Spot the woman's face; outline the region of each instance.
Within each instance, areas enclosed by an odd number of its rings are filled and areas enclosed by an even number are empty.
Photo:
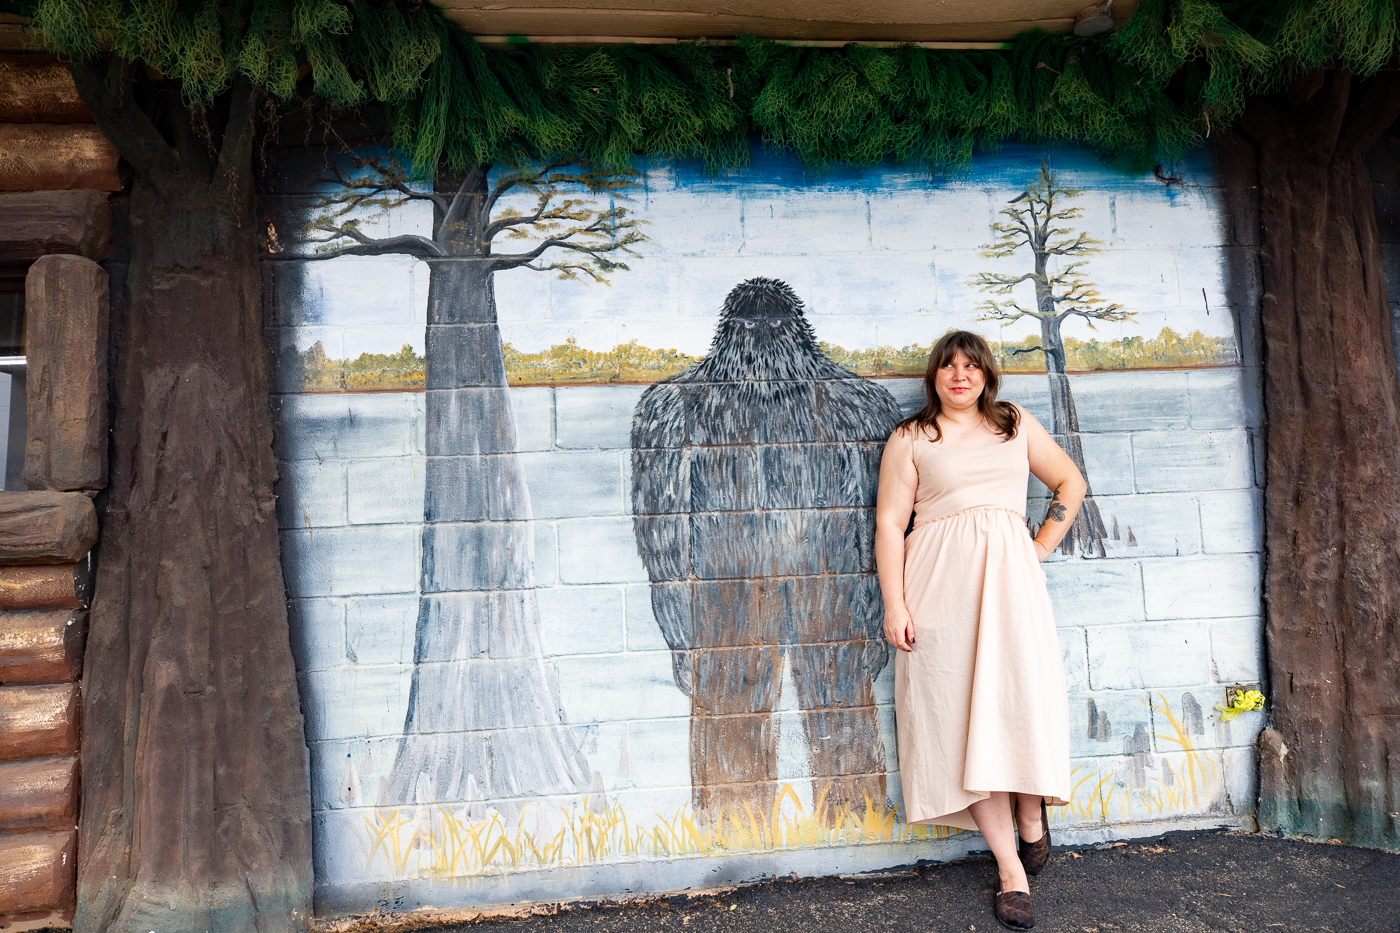
[[[960,350],[936,372],[935,387],[944,410],[969,410],[975,408],[985,386],[985,372]]]

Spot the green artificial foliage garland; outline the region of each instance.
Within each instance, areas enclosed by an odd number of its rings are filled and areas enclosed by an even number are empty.
[[[337,107],[379,102],[389,111],[396,144],[423,170],[571,155],[602,165],[618,166],[638,154],[700,161],[712,172],[742,166],[754,135],[816,167],[893,161],[937,172],[964,170],[976,149],[1009,140],[1084,143],[1109,156],[1126,154],[1139,166],[1170,162],[1241,113],[1248,94],[1275,90],[1303,71],[1334,66],[1366,78],[1394,60],[1400,35],[1394,0],[1144,0],[1127,24],[1093,40],[1025,33],[1005,52],[868,47],[800,48],[748,37],[730,46],[695,42],[669,46],[484,48],[430,6],[375,0],[29,0],[24,5],[42,45],[69,59],[111,53],[143,61],[180,84],[190,105],[211,101],[241,74],[277,98],[289,98],[306,69],[317,92]]]

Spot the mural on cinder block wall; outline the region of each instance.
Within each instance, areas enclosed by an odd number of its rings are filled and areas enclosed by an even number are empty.
[[[691,700],[690,767],[696,811],[717,823],[750,810],[769,814],[778,798],[778,727],[772,716],[782,685],[783,661],[790,667],[808,750],[808,771],[832,807],[860,807],[868,800],[885,810],[884,749],[878,727],[872,683],[889,659],[879,587],[873,572],[873,511],[882,445],[902,415],[886,390],[842,369],[821,353],[799,298],[781,281],[757,277],[737,285],[724,302],[712,347],[701,362],[643,392],[632,422],[632,501],[638,546],[651,581],[651,604],[672,653],[675,682]]]
[[[421,597],[416,628],[413,677],[403,737],[391,775],[375,796],[377,805],[462,802],[479,811],[482,800],[510,801],[592,791],[602,799],[560,709],[555,673],[542,647],[530,543],[530,502],[523,469],[516,452],[516,430],[497,323],[494,275],[513,269],[553,272],[562,278],[604,282],[644,238],[621,205],[599,206],[576,192],[607,196],[628,186],[627,173],[597,173],[555,164],[509,169],[488,180],[488,166],[415,185],[402,164],[392,157],[351,157],[347,173],[337,161],[328,167],[332,190],[320,199],[308,227],[318,260],[349,256],[406,255],[428,262],[429,276],[424,367],[426,431]],[[367,208],[387,211],[414,200],[432,205],[431,233],[372,236],[362,233],[358,215]],[[492,749],[491,729],[506,722],[511,728],[509,754]],[[526,194],[534,203],[521,211],[501,203],[506,194]],[[499,245],[534,237],[530,247],[514,251]]]
[[[1085,275],[1086,257],[1101,243],[1082,232],[1060,225],[1083,216],[1081,209],[1064,205],[1083,192],[1061,186],[1044,162],[1037,178],[999,212],[1005,219],[992,225],[996,240],[981,254],[988,258],[1016,257],[1025,249],[1031,253],[1032,271],[1018,273],[982,272],[974,278],[976,286],[996,296],[979,304],[977,320],[1013,323],[1028,318],[1039,322],[1040,342],[1034,347],[1012,349],[1013,356],[1038,351],[1043,358],[1049,382],[1052,420],[1047,427],[1089,482],[1082,506],[1059,548],[1066,554],[1078,552],[1098,557],[1105,557],[1104,542],[1107,532],[1093,497],[1093,484],[1085,462],[1076,411],[1067,372],[1063,330],[1064,320],[1079,316],[1093,329],[1096,321],[1121,322],[1134,320],[1134,314],[1103,298]],[[1034,303],[1029,309],[1013,297],[1017,286],[1027,281],[1034,286]]]
[[[1028,407],[1073,455],[1091,482],[1093,507],[1047,568],[1070,685],[1076,794],[1051,820],[1077,839],[1249,819],[1252,720],[1216,718],[1212,706],[1260,679],[1258,416],[1251,321],[1235,319],[1222,214],[1208,162],[1192,163],[1171,183],[1120,172],[1074,151],[1008,148],[957,180],[933,181],[889,167],[811,177],[790,161],[760,153],[749,172],[718,179],[663,165],[606,175],[570,166],[499,167],[473,175],[416,180],[386,153],[284,155],[270,206],[269,325],[278,356],[284,558],[313,767],[318,895],[328,910],[372,908],[384,882],[402,883],[402,904],[448,906],[710,886],[773,873],[851,871],[958,855],[978,846],[966,833],[904,823],[882,613],[870,549],[880,447],[895,421],[918,406],[929,346],[949,327],[980,329],[1006,369],[1003,394]],[[1032,480],[1026,516],[1038,523],[1048,494]]]

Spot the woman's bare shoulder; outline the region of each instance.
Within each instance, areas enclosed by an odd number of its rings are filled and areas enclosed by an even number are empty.
[[[887,444],[896,444],[911,445],[922,431],[919,425],[912,423],[902,423],[893,429],[887,440]]]
[[[1054,443],[1049,433],[1039,420],[1026,408],[1016,403],[1012,403],[1016,406],[1020,415],[1019,432],[1023,433],[1029,442],[1033,442],[1049,440]]]

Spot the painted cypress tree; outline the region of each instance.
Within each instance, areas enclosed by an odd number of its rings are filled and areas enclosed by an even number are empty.
[[[456,173],[445,166],[426,184],[391,158],[352,158],[354,172],[337,174],[310,227],[324,244],[314,258],[398,254],[424,259],[429,267],[426,342],[426,464],[421,589],[413,678],[404,735],[383,805],[466,802],[472,786],[493,802],[585,793],[592,778],[562,709],[553,664],[544,653],[535,594],[531,510],[498,327],[494,275],[514,268],[553,273],[562,278],[606,282],[645,236],[617,199],[634,180],[629,171],[598,172],[561,162],[504,169],[491,179],[489,164]],[[432,234],[376,238],[363,233],[355,216],[368,209],[386,211],[413,202],[432,204]],[[490,732],[506,722],[512,727],[510,755],[492,754]],[[513,252],[502,243],[522,243]]]
[[[1082,258],[1096,251],[1099,241],[1060,225],[1082,216],[1082,209],[1065,205],[1082,191],[1059,185],[1047,164],[1042,163],[1038,177],[1000,212],[1005,219],[994,224],[995,240],[981,255],[988,258],[1005,258],[1029,248],[1033,262],[1032,270],[1021,274],[980,273],[971,282],[996,296],[1009,296],[1018,285],[1029,282],[1034,286],[1035,307],[1026,309],[1012,298],[996,297],[980,303],[978,320],[1010,323],[1030,317],[1039,323],[1041,343],[1037,349],[1043,354],[1049,383],[1052,420],[1051,431],[1059,445],[1067,451],[1088,483],[1090,479],[1084,459],[1078,421],[1067,371],[1062,326],[1066,318],[1079,317],[1093,326],[1094,321],[1122,322],[1135,316],[1103,298],[1083,273],[1087,261]],[[1092,483],[1082,506],[1060,548],[1064,554],[1105,557],[1106,529],[1092,495]]]

